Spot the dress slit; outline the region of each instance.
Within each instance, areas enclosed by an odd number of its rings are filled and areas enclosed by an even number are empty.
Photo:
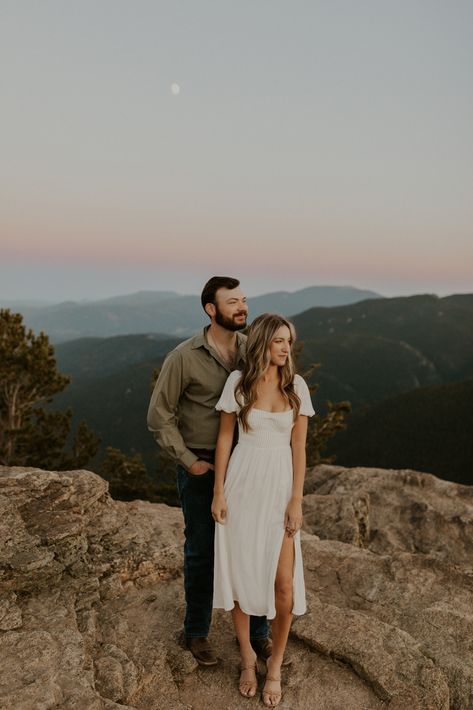
[[[296,595],[295,582],[296,564],[297,550],[294,536],[292,539],[293,554],[292,571],[292,606],[291,613],[294,613]],[[275,588],[277,573],[281,556],[283,546],[286,532],[284,528],[279,550],[279,553],[277,558],[276,565],[274,572],[273,583],[272,587],[273,591],[273,606],[276,614],[275,595]],[[273,617],[267,617],[270,618],[275,618]]]

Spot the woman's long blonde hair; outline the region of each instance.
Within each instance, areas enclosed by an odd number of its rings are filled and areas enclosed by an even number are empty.
[[[238,414],[238,418],[244,430],[249,431],[248,416],[257,399],[257,388],[258,382],[270,366],[270,344],[281,326],[286,326],[291,334],[291,350],[295,340],[295,330],[293,324],[283,317],[276,314],[266,313],[259,316],[254,320],[249,328],[246,346],[246,362],[242,371],[242,375],[235,389],[235,396],[241,408]],[[300,400],[294,389],[294,379],[295,371],[291,353],[290,351],[284,366],[278,366],[279,380],[279,388],[286,402],[293,408],[294,420],[298,415],[300,407]]]

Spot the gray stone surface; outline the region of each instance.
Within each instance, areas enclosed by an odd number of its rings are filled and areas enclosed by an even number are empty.
[[[180,645],[179,634],[183,616],[182,563],[183,524],[180,510],[142,501],[127,503],[111,500],[105,480],[85,470],[61,473],[19,468],[0,468],[0,710],[118,710],[244,709],[260,705],[256,699],[244,699],[236,692],[238,655],[229,613],[215,612],[211,638],[221,660],[215,669],[202,669]],[[289,645],[292,665],[284,669],[283,710],[374,710],[380,708],[395,710],[473,710],[473,488],[452,484],[419,472],[320,466],[307,472],[302,541],[309,613],[294,620]],[[260,664],[260,688],[265,670]]]

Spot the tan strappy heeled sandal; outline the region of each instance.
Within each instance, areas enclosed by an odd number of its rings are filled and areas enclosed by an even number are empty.
[[[277,706],[281,702],[282,694],[282,690],[276,691],[265,690],[263,687],[262,693],[262,697],[263,703],[266,707],[273,708]],[[281,675],[277,678],[273,676],[266,675],[265,687],[267,681],[281,682]],[[271,697],[273,697],[275,701],[271,702]]]
[[[254,674],[254,680],[242,680],[240,675],[239,687],[239,691],[242,696],[247,697],[254,697],[256,693],[258,684],[256,674],[257,670],[256,661],[255,663],[246,665],[240,665],[239,670],[240,670],[240,674],[244,671],[252,670]]]

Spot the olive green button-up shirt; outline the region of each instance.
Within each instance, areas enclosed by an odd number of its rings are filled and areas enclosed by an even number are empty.
[[[149,406],[147,421],[149,430],[153,433],[159,445],[165,453],[188,469],[198,458],[189,448],[215,449],[219,426],[219,413],[214,409],[231,369],[216,351],[209,345],[206,335],[208,325],[201,333],[181,343],[169,353],[164,362],[154,389]],[[245,358],[246,336],[237,332],[237,348],[236,369],[241,369]]]

